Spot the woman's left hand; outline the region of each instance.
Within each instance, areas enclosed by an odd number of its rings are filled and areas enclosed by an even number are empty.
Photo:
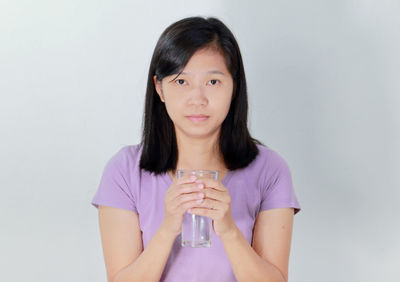
[[[198,192],[204,193],[204,198],[203,202],[199,203],[197,207],[189,209],[188,212],[193,214],[210,217],[213,221],[213,227],[216,234],[221,237],[229,233],[234,230],[236,226],[232,216],[231,207],[231,200],[228,189],[222,184],[220,180],[217,180],[209,178],[205,178],[195,181],[198,183],[204,183],[204,188]]]

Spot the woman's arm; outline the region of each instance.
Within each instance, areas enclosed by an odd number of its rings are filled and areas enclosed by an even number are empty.
[[[254,227],[252,248],[245,237],[237,227],[232,232],[221,237],[225,249],[228,256],[236,278],[239,281],[272,281],[281,282],[288,281],[288,266],[294,213],[293,208],[282,208],[276,209],[266,210],[259,213]]]
[[[138,215],[133,212],[111,207],[99,206],[99,220],[103,249],[107,272],[108,281],[112,282],[137,281],[159,281],[172,248],[175,238],[168,233],[163,231],[162,225],[143,251],[142,241],[139,223]]]
[[[127,281],[131,282],[136,281],[159,281],[164,269],[175,239],[166,233],[164,233],[162,227],[155,233],[148,245],[135,262],[120,271],[117,275],[113,282],[122,282]]]

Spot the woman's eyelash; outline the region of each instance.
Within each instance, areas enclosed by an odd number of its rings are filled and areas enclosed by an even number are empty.
[[[178,82],[179,81],[183,81],[187,82],[183,79],[179,79],[175,80],[175,84],[176,83],[179,85],[185,85]],[[211,85],[216,85],[216,84],[221,82],[217,79],[212,79],[208,81],[215,81],[217,82]]]
[[[185,81],[182,79],[178,79],[174,81],[176,82],[175,83],[179,84],[177,85],[183,85],[180,83],[177,82],[179,81]]]
[[[219,83],[220,83],[220,81],[216,79],[213,79],[209,81],[215,81]],[[215,85],[217,84],[212,84]]]

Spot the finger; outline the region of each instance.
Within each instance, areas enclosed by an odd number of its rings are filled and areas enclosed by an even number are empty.
[[[215,200],[206,198],[200,203],[199,204],[200,207],[209,208],[209,209],[218,210],[222,210],[226,204],[220,201]]]
[[[192,183],[187,183],[179,185],[178,185],[177,189],[173,189],[173,191],[171,191],[171,196],[170,194],[171,199],[174,199],[178,197],[183,194],[191,193],[195,192],[202,191],[204,187],[204,184]]]
[[[179,194],[189,193],[193,192],[200,191],[204,190],[204,184],[200,183],[193,183],[189,184],[183,184],[177,189]]]
[[[205,194],[205,198],[208,198],[216,200],[223,202],[229,203],[230,201],[230,197],[228,193],[213,189],[214,188],[205,188],[201,191]]]
[[[196,201],[201,200],[199,203],[204,200],[204,195],[202,192],[201,196],[199,193],[190,193],[186,194],[182,194],[175,198],[168,201],[166,201],[165,205],[168,206],[168,209],[173,209],[171,210],[179,209],[181,205],[182,205],[188,202]]]
[[[199,203],[204,200],[202,199],[198,199],[200,200],[195,200],[186,202],[180,205],[178,208],[180,211],[181,212],[183,213],[187,211],[192,208],[199,207]]]
[[[218,219],[218,214],[219,212],[215,210],[199,207],[193,207],[188,210],[189,213],[199,215],[208,217],[214,220]]]
[[[184,176],[180,178],[174,178],[175,183],[179,185],[182,184],[195,182],[194,181],[198,178],[194,175],[186,175],[188,176]]]
[[[209,178],[204,178],[196,180],[196,183],[204,183],[205,185],[205,187],[213,188],[220,191],[227,191],[227,188],[218,180],[213,179]]]
[[[195,179],[196,181],[196,176],[192,176],[194,175],[190,176],[186,176],[178,179],[174,179],[173,184],[173,189],[168,189],[166,193],[166,197],[169,198],[173,199],[174,198],[178,195],[180,194],[175,191],[180,189],[175,189],[180,187],[180,185],[182,185],[190,183],[194,183]],[[197,185],[196,183],[195,185]]]
[[[179,196],[173,201],[175,206],[177,207],[181,205],[186,202],[195,200],[199,202],[203,201],[204,197],[204,193],[200,193],[194,192],[195,193],[183,194]]]

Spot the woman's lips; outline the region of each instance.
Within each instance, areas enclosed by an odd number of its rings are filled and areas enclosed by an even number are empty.
[[[191,121],[196,122],[201,122],[206,120],[210,117],[209,116],[201,115],[193,115],[191,116],[187,116],[187,119],[188,117]]]

